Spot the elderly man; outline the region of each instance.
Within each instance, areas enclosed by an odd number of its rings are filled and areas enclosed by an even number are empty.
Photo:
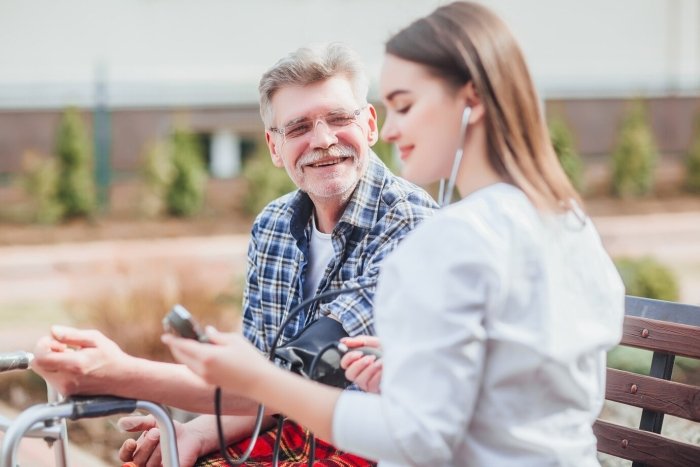
[[[335,43],[318,49],[302,48],[279,61],[260,79],[260,110],[266,129],[266,139],[274,165],[285,169],[299,189],[270,203],[255,220],[248,252],[248,268],[243,307],[243,332],[261,351],[267,351],[289,311],[306,298],[325,291],[374,283],[382,260],[413,227],[430,214],[435,204],[425,192],[393,175],[370,149],[378,138],[376,110],[366,100],[368,83],[357,56],[345,46]],[[202,413],[213,411],[211,387],[204,387],[184,366],[153,362],[129,356],[99,332],[57,327],[37,344],[34,368],[65,394],[107,394],[152,400]],[[328,316],[340,322],[348,335],[373,334],[372,301],[374,286],[310,307],[282,331],[284,340],[294,337],[313,317]],[[192,465],[197,458],[218,448],[213,416],[203,416],[177,427],[181,464]],[[123,429],[148,431],[138,441],[126,440],[119,457],[142,465],[159,465],[158,431],[147,417],[129,417],[120,421]],[[228,449],[238,454],[253,426],[254,403],[224,394],[225,427],[227,442],[244,441]],[[299,462],[292,451],[304,442],[303,429],[292,423],[286,424],[282,457]],[[320,439],[317,443],[317,455],[349,465],[365,465],[365,460],[337,451]],[[265,432],[253,455],[263,462],[274,434]],[[80,347],[77,352],[62,352],[66,345]],[[264,426],[269,429],[273,420],[267,415]],[[292,439],[302,440],[297,447]]]

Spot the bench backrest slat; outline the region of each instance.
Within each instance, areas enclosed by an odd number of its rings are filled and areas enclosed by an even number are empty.
[[[631,316],[626,316],[624,322],[622,344],[654,351],[664,352],[694,358],[700,358],[700,328],[693,326]]]
[[[644,464],[650,467],[697,467],[700,462],[700,446],[696,446],[671,440],[660,435],[631,428],[624,427],[600,420],[598,420],[593,427],[594,432],[598,440],[598,450],[605,453]]]
[[[609,368],[607,372],[606,399],[679,417],[689,420],[700,422],[700,388],[694,386]]]
[[[633,406],[643,409],[638,428],[630,428],[598,419],[594,426],[594,432],[598,439],[598,451],[633,461],[633,467],[646,466],[700,466],[700,446],[671,439],[661,434],[665,413],[694,422],[700,422],[700,386],[670,381],[676,356],[700,359],[700,307],[670,302],[627,296],[625,302],[625,314],[623,330],[622,345],[649,350],[653,352],[649,376],[608,368],[607,372],[606,399]]]

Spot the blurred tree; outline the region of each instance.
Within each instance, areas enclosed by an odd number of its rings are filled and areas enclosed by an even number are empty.
[[[166,140],[164,141],[157,141],[149,145],[145,153],[141,169],[141,173],[145,187],[144,197],[141,204],[141,208],[144,214],[150,217],[154,217],[163,214],[166,210],[166,197],[173,178],[174,169],[171,158],[172,153],[170,141]]]
[[[393,144],[380,139],[372,148],[372,149],[393,173],[398,173],[399,168],[396,159],[394,155]]]
[[[647,120],[647,115],[645,105],[641,100],[637,100],[632,105],[621,125],[617,144],[612,156],[612,190],[615,195],[621,197],[634,197],[648,194],[653,190],[655,164],[658,158],[658,153],[652,132]]]
[[[243,170],[243,178],[248,182],[248,189],[245,197],[243,201],[243,206],[245,211],[250,214],[257,214],[271,201],[285,194],[295,190],[297,188],[284,169],[275,167],[272,162],[267,146],[263,142],[258,141],[254,152],[246,163]]]
[[[549,120],[549,125],[550,136],[553,147],[564,170],[576,190],[580,192],[583,190],[583,165],[580,157],[574,147],[573,137],[567,125],[563,119],[555,117]]]
[[[207,174],[201,147],[198,140],[194,134],[182,128],[177,128],[171,137],[173,173],[172,180],[168,188],[166,197],[168,210],[171,214],[178,216],[190,216],[200,211],[203,204],[207,178]]]
[[[156,216],[165,213],[175,216],[191,216],[200,212],[203,207],[207,180],[207,173],[202,148],[196,135],[182,126],[177,126],[168,139],[154,142],[145,151],[141,168],[141,174],[145,187],[145,194],[142,205],[143,213],[149,216]]]
[[[689,192],[700,193],[700,114],[699,112],[695,119],[691,145],[686,155],[685,163],[686,165],[686,174],[685,187]]]
[[[57,222],[62,219],[64,210],[62,205],[57,198],[58,181],[59,177],[57,162],[56,158],[43,157],[36,153],[30,151],[24,154],[22,162],[22,174],[21,179],[23,187],[33,200],[33,204],[35,220],[40,223],[51,224]]]
[[[68,217],[89,216],[94,213],[96,206],[96,193],[93,176],[93,159],[90,141],[83,121],[77,108],[68,108],[63,114],[59,126],[56,145],[56,153],[58,157],[59,173],[57,191],[57,198],[63,209],[63,215]]]

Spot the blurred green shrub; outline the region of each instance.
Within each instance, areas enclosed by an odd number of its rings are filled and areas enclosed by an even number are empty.
[[[63,218],[64,208],[57,198],[57,194],[59,174],[56,158],[43,157],[33,151],[28,151],[23,155],[21,181],[23,187],[32,199],[34,220],[40,223],[49,224],[55,223]]]
[[[686,190],[695,193],[700,193],[700,114],[698,114],[695,119],[693,129],[693,133],[691,145],[685,157],[686,173],[685,186]]]
[[[581,158],[574,148],[574,144],[573,137],[567,125],[563,119],[555,117],[549,120],[549,129],[552,145],[565,172],[575,189],[579,192],[583,190],[583,166]]]
[[[201,147],[194,134],[181,128],[175,130],[171,137],[172,151],[173,177],[167,191],[166,197],[168,212],[176,216],[190,216],[199,212],[203,204],[207,178],[207,174]]]
[[[207,170],[205,164],[203,152],[196,135],[182,127],[177,127],[167,140],[152,143],[146,150],[143,160],[141,171],[145,187],[145,194],[142,209],[146,215],[155,216],[166,212],[171,215],[186,217],[194,215],[200,212],[203,206],[207,180]]]
[[[633,102],[620,127],[617,144],[612,155],[612,190],[614,195],[621,197],[633,197],[646,195],[652,191],[654,182],[654,171],[658,155],[654,137],[647,119],[645,104],[640,100]]]
[[[624,258],[616,259],[615,263],[625,285],[627,295],[631,295],[656,299],[674,301],[679,299],[679,289],[678,280],[675,274],[667,267],[658,261],[650,257],[633,259],[631,258]]]
[[[143,213],[150,217],[154,217],[164,213],[166,210],[166,196],[173,177],[174,168],[171,159],[171,151],[169,141],[157,141],[150,144],[145,153],[141,170],[141,175],[144,182],[145,191],[141,206]]]
[[[394,173],[398,173],[399,169],[398,164],[394,155],[393,144],[380,139],[375,144],[372,149],[390,170]]]
[[[57,198],[63,209],[63,216],[70,217],[89,216],[93,214],[97,206],[96,191],[94,184],[93,169],[93,158],[90,140],[84,123],[78,110],[72,107],[65,110],[60,121],[56,142],[56,154],[58,158],[58,167],[59,175],[57,183]]]
[[[295,190],[297,188],[293,182],[289,177],[285,169],[276,167],[273,164],[266,145],[261,142],[257,142],[254,154],[252,154],[244,166],[242,176],[246,180],[248,187],[247,192],[243,200],[243,207],[246,212],[254,215],[258,213],[271,201],[283,195]]]

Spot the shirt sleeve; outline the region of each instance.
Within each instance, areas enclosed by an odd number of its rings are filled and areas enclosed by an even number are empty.
[[[343,391],[335,406],[332,429],[334,438],[333,443],[338,446],[344,446],[347,451],[354,452],[361,451],[364,458],[373,459],[404,459],[396,440],[390,435],[391,431],[386,419],[381,413],[382,407],[380,395],[356,391]]]
[[[351,336],[364,334],[375,335],[374,320],[374,295],[381,264],[384,260],[415,227],[426,218],[432,215],[432,207],[419,205],[414,201],[405,200],[395,206],[374,226],[368,236],[370,240],[364,248],[363,257],[360,270],[353,278],[343,283],[342,288],[361,286],[368,286],[364,289],[339,296],[331,302],[323,304],[320,308],[321,314],[330,314],[340,320],[347,333]]]
[[[377,293],[377,326],[384,350],[384,364],[379,401],[363,405],[343,396],[336,411],[333,436],[340,448],[363,455],[380,456],[380,460],[407,465],[449,465],[456,446],[464,440],[479,391],[485,356],[485,311],[498,300],[502,274],[498,266],[503,254],[497,234],[476,235],[466,223],[443,218],[439,222],[431,221],[412,234],[385,263]],[[371,435],[378,443],[387,443],[386,438],[394,440],[385,448],[378,446],[365,434],[370,425],[384,432]]]
[[[261,305],[260,289],[259,289],[256,258],[257,252],[256,229],[254,226],[248,248],[246,282],[243,295],[243,300],[242,311],[243,317],[242,330],[245,337],[261,351],[267,351],[266,341],[264,333],[263,317]]]

